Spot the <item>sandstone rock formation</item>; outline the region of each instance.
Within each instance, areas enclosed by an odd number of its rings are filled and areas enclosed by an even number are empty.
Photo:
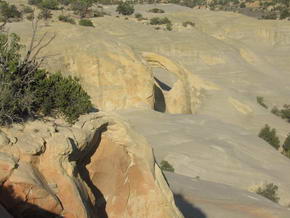
[[[144,138],[132,131],[129,125],[116,116],[104,114],[99,112],[81,117],[79,121],[71,127],[67,126],[59,120],[35,121],[23,125],[16,125],[11,128],[1,128],[2,144],[0,150],[0,170],[1,180],[0,202],[11,212],[17,215],[32,214],[40,216],[50,214],[61,215],[67,218],[104,217],[161,217],[182,217],[174,202],[172,194],[159,168],[155,162],[152,150]]]
[[[208,195],[197,192],[204,199],[211,202],[212,198],[222,198],[225,193],[217,191],[221,187],[234,187],[232,191],[239,196],[245,194],[248,189],[262,182],[272,182],[279,187],[280,204],[287,206],[290,202],[290,178],[287,173],[290,169],[290,161],[257,136],[259,131],[266,123],[277,129],[281,142],[290,131],[290,124],[271,113],[271,107],[289,103],[290,41],[290,21],[279,21],[259,20],[230,12],[220,12],[192,9],[170,4],[162,4],[157,6],[165,11],[164,15],[173,22],[173,31],[156,30],[145,22],[139,22],[134,18],[115,17],[115,6],[105,6],[104,9],[113,15],[100,18],[91,18],[96,28],[89,28],[61,23],[54,18],[48,26],[41,24],[40,32],[57,32],[57,39],[40,55],[49,55],[45,67],[52,71],[61,71],[65,74],[79,77],[84,87],[92,97],[93,103],[101,110],[118,110],[141,135],[145,136],[153,147],[158,161],[165,159],[173,165],[176,173],[191,177],[201,177],[201,184],[195,187],[213,190],[213,195]],[[117,177],[124,181],[131,177],[130,186],[135,187],[136,177],[145,177],[133,168],[127,171],[132,159],[130,155],[134,152],[134,163],[138,166],[147,166],[147,171],[152,179],[144,187],[133,194],[138,203],[147,204],[137,196],[148,186],[160,193],[158,176],[160,172],[151,161],[147,162],[137,161],[137,156],[141,154],[152,160],[150,151],[127,152],[140,146],[118,146],[128,144],[127,138],[122,135],[126,128],[118,128],[118,124],[108,125],[107,130],[102,131],[101,125],[107,123],[100,121],[100,125],[91,127],[102,135],[96,154],[91,156],[89,146],[82,145],[93,133],[81,133],[88,130],[89,126],[68,128],[59,126],[57,133],[53,124],[48,122],[49,132],[40,137],[31,135],[32,128],[23,136],[19,137],[22,127],[16,125],[13,130],[1,131],[0,136],[0,163],[3,164],[0,180],[29,197],[29,202],[37,202],[41,207],[55,213],[63,213],[69,216],[89,216],[97,211],[103,216],[104,201],[99,196],[99,190],[105,197],[107,210],[113,215],[132,204],[131,198],[124,200],[122,192],[129,189],[129,185],[109,180]],[[271,209],[260,214],[271,217],[273,211],[288,215],[284,208],[263,202],[257,207],[244,207],[248,198],[241,197],[237,204],[238,210],[262,211],[267,204]],[[10,31],[19,33],[25,44],[29,41],[31,34],[29,21],[9,24]],[[136,5],[135,10],[149,19],[157,14],[147,13],[153,5]],[[206,214],[210,218],[215,218],[211,211],[220,211],[228,215],[222,218],[233,218],[230,207],[224,208],[228,213],[213,205]],[[32,187],[8,182],[11,180],[42,187],[38,192],[27,192]],[[262,96],[269,108],[265,109],[256,103],[257,96]],[[186,20],[196,24],[191,28],[181,27]],[[67,144],[64,135],[72,138],[79,144]],[[138,206],[127,211],[134,214],[141,213]],[[168,206],[172,214],[177,213],[169,200]],[[142,138],[135,139],[131,134],[131,141],[144,143]],[[144,199],[152,199],[152,192],[146,192]],[[81,205],[75,214],[71,214],[76,205]],[[155,199],[161,203],[167,194]],[[118,160],[107,158],[107,153],[114,157],[118,156]],[[189,196],[194,204],[199,199]],[[157,113],[153,109],[174,115]],[[116,175],[106,173],[116,169]],[[93,189],[92,182],[100,190]],[[88,173],[90,180],[83,179]],[[43,198],[49,203],[44,206]],[[142,110],[131,109],[137,107]],[[47,169],[46,165],[53,166]],[[193,187],[197,184],[188,184]],[[114,202],[118,202],[117,208]]]

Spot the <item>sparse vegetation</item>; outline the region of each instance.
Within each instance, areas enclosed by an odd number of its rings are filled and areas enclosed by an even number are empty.
[[[257,96],[256,101],[257,99],[257,103],[261,105],[263,107],[267,109],[268,107],[264,102],[264,98],[260,96]]]
[[[135,18],[139,19],[137,20],[142,20],[143,19],[143,15],[140,13],[135,13]]]
[[[64,22],[72,24],[76,24],[75,20],[72,18],[68,16],[63,15],[59,15],[58,20]]]
[[[157,25],[168,24],[172,22],[166,17],[162,18],[158,17],[154,17],[150,19],[150,24],[153,25]]]
[[[278,186],[273,184],[274,183],[268,183],[270,184],[266,184],[261,187],[259,187],[256,191],[257,194],[261,195],[270,200],[276,203],[278,203],[280,199],[278,196],[277,192],[278,190]]]
[[[166,24],[166,28],[168,31],[172,31],[172,23],[171,22]]]
[[[84,18],[88,15],[89,11],[89,8],[93,6],[93,4],[97,2],[97,0],[75,0],[71,2],[71,9],[82,18]]]
[[[35,11],[29,6],[25,6],[22,11],[22,12],[26,14],[32,13]]]
[[[0,21],[2,22],[6,22],[11,20],[9,19],[20,19],[22,16],[21,12],[17,9],[15,5],[11,5],[6,2],[7,1],[0,0]]]
[[[196,24],[190,21],[186,21],[181,24],[185,27],[189,26],[194,27],[195,25]]]
[[[274,128],[272,129],[266,124],[264,128],[262,128],[258,136],[263,139],[271,145],[276,149],[279,149],[280,145],[280,141],[278,137],[276,135],[276,129]]]
[[[52,18],[52,14],[51,10],[44,8],[43,8],[40,13],[38,17],[40,19],[46,20],[47,22],[47,20]]]
[[[17,122],[22,122],[26,120],[44,116],[50,116],[61,115],[69,122],[74,122],[80,115],[88,112],[92,108],[90,98],[80,85],[77,80],[71,77],[65,78],[59,73],[55,74],[51,74],[40,68],[40,62],[36,61],[44,59],[37,59],[37,54],[55,38],[52,36],[47,43],[43,45],[40,41],[36,42],[32,39],[29,49],[25,57],[21,57],[20,53],[23,47],[20,43],[20,38],[15,34],[0,33],[0,121],[0,125],[8,125]],[[34,36],[36,30],[34,25]]]
[[[94,25],[91,20],[87,19],[82,19],[79,21],[79,25],[83,26],[94,27]]]
[[[59,9],[59,1],[57,0],[29,0],[28,2],[29,4],[38,6],[39,8],[43,8],[51,10],[55,10]]]
[[[174,172],[174,168],[173,167],[168,161],[162,160],[160,164],[160,168],[163,172],[164,171]]]
[[[128,16],[128,15],[132,15],[134,12],[134,5],[127,1],[125,2],[119,2],[118,6],[117,7],[116,12],[118,12],[120,14]]]
[[[290,158],[290,133],[289,133],[285,140],[283,144],[283,154],[289,158]]]
[[[165,13],[165,11],[161,9],[157,8],[153,8],[153,9],[148,10],[148,12],[155,13]]]
[[[275,106],[272,108],[271,112],[276,115],[282,118],[282,119],[286,119],[289,123],[290,121],[290,105],[285,104],[281,110],[279,109]]]

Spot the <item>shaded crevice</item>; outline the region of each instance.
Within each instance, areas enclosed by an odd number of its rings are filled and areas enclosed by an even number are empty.
[[[155,82],[158,84],[163,91],[170,91],[172,88],[168,85],[158,79],[159,78],[154,77]]]
[[[161,112],[166,112],[166,104],[164,95],[161,89],[155,84],[154,85],[154,110]]]
[[[199,208],[194,206],[193,204],[189,202],[180,194],[174,194],[174,197],[175,203],[178,208],[184,216],[184,217],[191,218],[207,218],[206,214]]]
[[[63,218],[63,216],[51,212],[39,207],[36,205],[27,202],[18,196],[14,189],[11,185],[9,186],[5,186],[1,185],[0,188],[0,195],[1,197],[0,202],[5,209],[15,218]]]
[[[92,140],[85,151],[83,151],[84,153],[83,157],[78,161],[77,162],[77,166],[79,174],[81,178],[86,184],[88,188],[89,188],[95,199],[95,202],[92,202],[89,197],[87,200],[89,207],[93,209],[95,215],[97,214],[99,218],[108,218],[108,216],[105,209],[106,209],[106,201],[102,193],[95,185],[91,179],[90,173],[87,168],[86,166],[91,163],[91,158],[95,153],[100,145],[102,133],[106,131],[107,129],[107,125],[109,124],[105,124],[99,128],[96,132]]]

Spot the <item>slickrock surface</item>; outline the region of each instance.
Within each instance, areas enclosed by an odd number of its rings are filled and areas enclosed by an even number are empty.
[[[106,111],[116,111],[141,135],[153,146],[157,161],[167,160],[175,168],[175,172],[191,178],[199,177],[200,181],[184,183],[185,198],[202,209],[203,213],[214,218],[216,214],[226,214],[221,218],[233,218],[236,211],[239,217],[244,213],[249,217],[290,217],[286,208],[290,203],[290,161],[256,135],[266,123],[276,130],[282,144],[290,129],[290,124],[270,112],[273,107],[290,103],[290,21],[259,20],[235,13],[192,9],[170,4],[138,5],[134,10],[149,19],[155,16],[169,17],[173,24],[173,31],[157,30],[146,21],[139,22],[133,16],[126,19],[122,16],[116,17],[115,6],[104,6],[104,10],[113,14],[100,18],[92,18],[95,28],[84,27],[59,22],[56,15],[47,25],[40,23],[39,33],[57,34],[56,40],[40,54],[49,57],[44,65],[51,71],[61,71],[66,75],[77,76],[90,95],[97,108]],[[103,210],[104,205],[98,194],[100,190],[107,202],[106,207],[107,214],[129,214],[133,217],[179,216],[171,197],[158,168],[154,164],[153,155],[142,137],[127,134],[127,128],[108,124],[107,130],[102,130],[102,118],[98,121],[87,121],[83,127],[61,128],[59,133],[49,133],[45,130],[35,134],[24,134],[19,137],[20,132],[15,126],[12,134],[0,134],[0,149],[5,153],[0,155],[1,173],[0,181],[13,186],[23,196],[54,213],[64,213],[72,217],[85,217]],[[246,191],[266,182],[277,184],[281,207],[268,202]],[[17,32],[22,38],[24,44],[31,38],[31,24],[27,21],[9,24],[10,32]],[[98,149],[94,155],[89,145],[95,132],[101,136]],[[154,7],[164,9],[165,13],[161,15],[147,12]],[[257,103],[257,95],[264,98],[267,110]],[[183,27],[185,21],[192,21],[195,26]],[[66,141],[67,136],[71,137],[77,144]],[[37,187],[35,192],[30,192],[31,184]],[[229,199],[235,203],[233,207],[226,204]],[[150,210],[139,209],[147,204]],[[132,161],[138,169],[130,168]],[[217,203],[215,199],[222,199],[222,205]],[[175,193],[180,192],[171,183]],[[123,197],[130,192],[130,198]]]
[[[1,186],[0,201],[13,215],[25,215],[32,214],[36,217],[42,214],[50,214],[61,215],[66,218],[105,217],[150,217],[154,218],[159,217],[183,217],[175,206],[172,194],[159,168],[155,162],[151,148],[144,138],[136,133],[124,122],[116,116],[98,113],[83,116],[70,128],[59,120],[53,120],[45,122],[39,121],[29,122],[23,126],[17,125],[11,128],[1,129],[2,140],[5,136],[6,144],[2,144],[0,151]]]

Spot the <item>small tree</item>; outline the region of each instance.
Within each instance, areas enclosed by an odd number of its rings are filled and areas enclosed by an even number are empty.
[[[132,15],[134,12],[134,8],[133,4],[130,3],[126,1],[127,2],[119,2],[118,6],[117,7],[116,12],[120,13],[118,14],[127,15]]]
[[[274,128],[272,129],[266,124],[264,128],[262,128],[258,136],[263,139],[271,145],[276,149],[279,149],[280,145],[280,141],[278,137],[276,135],[276,129]]]

